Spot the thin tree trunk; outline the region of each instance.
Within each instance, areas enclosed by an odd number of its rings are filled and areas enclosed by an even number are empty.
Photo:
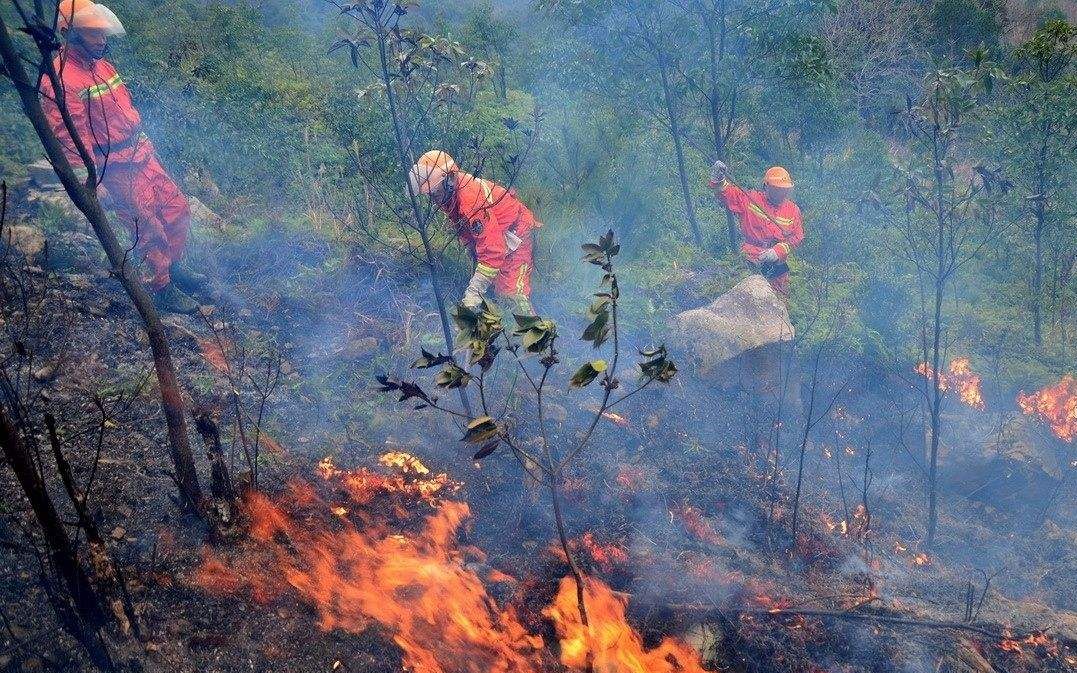
[[[675,151],[679,180],[686,211],[686,215],[694,241],[701,249],[704,245],[704,240],[692,197],[688,179],[679,117],[676,111],[665,54],[660,47],[656,47],[656,56],[659,66],[665,106]]]
[[[384,30],[379,30],[377,35],[382,82],[385,86],[399,165],[404,177],[411,208],[423,246],[426,265],[429,273],[447,352],[453,353],[453,338],[447,309],[436,263],[436,258],[420,205],[407,177],[411,168],[412,162],[408,155],[408,147],[400,118],[395,94],[392,87],[392,79],[388,69],[388,55]],[[462,386],[458,391],[461,402],[468,415],[472,415],[470,403],[465,391]]]
[[[735,113],[734,102],[731,98],[728,124],[722,122],[720,106],[720,62],[724,59],[727,28],[726,11],[726,0],[717,0],[717,10],[711,13],[711,17],[704,16],[704,24],[708,33],[708,75],[710,87],[708,106],[715,153],[718,159],[724,161],[728,161],[728,136],[723,129],[731,127]],[[738,224],[733,212],[725,208],[729,253],[735,253],[738,246]],[[715,31],[716,24],[718,28],[717,35]]]
[[[943,392],[940,385],[940,372],[942,340],[942,308],[948,271],[946,264],[946,236],[945,203],[942,193],[943,180],[942,157],[939,150],[937,129],[933,153],[936,188],[936,222],[937,228],[936,251],[936,270],[934,280],[934,293],[931,360],[933,385],[930,414],[931,430],[928,481],[928,514],[925,547],[929,549],[933,547],[937,528],[938,513],[937,490],[939,439],[941,424],[941,408]]]
[[[104,250],[115,275],[132,301],[144,324],[152,354],[169,436],[169,448],[175,471],[175,478],[182,500],[195,511],[201,506],[202,496],[188,437],[182,396],[172,359],[167,337],[153,302],[127,263],[127,255],[113,231],[105,213],[91,188],[80,183],[42,109],[37,84],[29,79],[4,21],[0,17],[0,57],[19,97],[25,114],[35,129],[45,151],[68,195],[88,220]],[[64,115],[68,130],[85,158],[88,154],[72,125],[58,93],[57,103]],[[53,69],[49,54],[42,54],[50,80],[57,92],[62,91],[62,85]]]
[[[1033,281],[1033,316],[1034,342],[1038,349],[1043,347],[1043,271],[1044,267],[1043,252],[1043,237],[1046,226],[1046,181],[1046,169],[1048,138],[1044,137],[1041,143],[1037,169],[1037,191],[1034,209],[1035,223],[1033,233],[1035,251]]]

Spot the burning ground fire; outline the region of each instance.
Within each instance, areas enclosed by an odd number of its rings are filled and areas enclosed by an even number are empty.
[[[1060,439],[1072,443],[1077,436],[1077,379],[1070,375],[1066,375],[1057,383],[1030,394],[1020,393],[1016,401],[1024,414],[1037,416],[1049,425],[1053,433]]]
[[[404,669],[417,673],[539,673],[550,669],[552,661],[542,636],[529,630],[512,603],[503,607],[488,594],[485,584],[466,562],[484,556],[480,550],[455,545],[456,533],[470,515],[467,503],[439,499],[458,486],[444,474],[434,474],[414,456],[397,452],[381,456],[382,471],[340,469],[327,459],[318,464],[319,485],[294,480],[276,499],[253,491],[245,499],[250,541],[235,558],[209,550],[192,583],[216,595],[247,595],[257,603],[268,603],[287,594],[296,595],[315,609],[321,629],[362,633],[377,622],[387,629],[401,650]],[[596,579],[586,581],[589,624],[584,626],[577,608],[575,582],[566,577],[543,615],[551,621],[560,641],[560,664],[570,671],[596,670],[605,673],[702,673],[699,656],[690,646],[669,638],[650,651],[644,647],[642,637],[627,623],[625,599]],[[494,570],[487,581],[514,581]],[[416,510],[428,512],[420,525],[414,522]]]
[[[971,361],[966,356],[952,359],[946,372],[939,372],[939,389],[943,391],[953,390],[963,404],[982,411],[985,405],[982,393],[982,378],[971,370]],[[929,379],[933,378],[934,370],[927,362],[921,362],[914,367],[916,372]]]

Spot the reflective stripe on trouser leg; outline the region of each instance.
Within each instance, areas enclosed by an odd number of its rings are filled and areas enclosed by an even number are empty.
[[[512,304],[513,312],[520,315],[534,315],[535,313],[529,299],[530,287],[530,275],[531,267],[527,262],[521,264],[514,270],[502,269],[502,273],[496,279],[495,288],[499,296],[509,300]]]

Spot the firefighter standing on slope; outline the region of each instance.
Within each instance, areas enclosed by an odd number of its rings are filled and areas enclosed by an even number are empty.
[[[788,299],[789,289],[789,269],[787,261],[793,249],[801,243],[804,237],[802,218],[799,207],[789,198],[793,185],[789,172],[781,166],[770,167],[765,173],[762,190],[746,191],[729,180],[729,168],[720,160],[713,165],[708,184],[731,212],[737,216],[744,239],[742,251],[751,263],[783,298]]]
[[[499,296],[510,300],[514,313],[533,316],[534,311],[530,301],[532,262],[532,230],[541,226],[527,207],[518,199],[514,190],[461,171],[449,154],[439,150],[430,150],[419,158],[408,175],[413,193],[428,195],[450,220],[460,241],[471,253],[477,265],[460,302],[471,310],[480,306],[484,295],[491,285]]]
[[[60,103],[66,107],[74,127],[85,148],[92,154],[99,179],[98,194],[136,238],[137,248],[149,267],[144,280],[152,291],[157,308],[168,312],[193,313],[199,305],[175,285],[179,284],[191,291],[199,289],[205,278],[179,266],[190,226],[190,208],[185,196],[160,163],[152,143],[143,131],[139,114],[133,105],[129,91],[112,63],[105,59],[109,38],[124,36],[125,30],[116,15],[105,6],[88,0],[61,0],[57,22],[66,42],[53,61],[64,90],[59,102],[48,77],[42,77],[40,89],[46,115],[68,158],[77,169],[83,168],[82,161],[61,116]]]

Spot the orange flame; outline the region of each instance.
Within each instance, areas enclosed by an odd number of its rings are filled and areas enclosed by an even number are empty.
[[[1021,639],[1016,639],[1007,631],[1006,635],[998,642],[997,647],[1003,651],[1013,653],[1023,653],[1026,648],[1039,649],[1048,656],[1057,657],[1060,652],[1060,645],[1058,641],[1048,636],[1043,632],[1037,633],[1033,633]]]
[[[967,357],[960,357],[951,360],[947,373],[940,372],[938,386],[940,391],[954,390],[961,402],[973,408],[982,410],[986,407],[982,394],[982,378],[971,370],[971,360]],[[927,362],[921,362],[914,368],[916,372],[929,379],[933,379],[934,370]]]
[[[544,610],[543,614],[553,620],[560,642],[560,662],[571,671],[593,670],[614,673],[704,673],[698,654],[687,645],[675,639],[666,638],[653,650],[645,649],[641,635],[627,624],[625,600],[612,592],[609,587],[591,578],[585,582],[585,596],[589,625],[583,625],[577,605],[575,581],[567,577],[561,581],[554,603]]]
[[[420,461],[407,454],[392,453],[378,461],[393,472],[387,475],[368,470],[339,470],[329,458],[320,462],[316,471],[334,488],[333,497],[348,496],[348,506],[323,500],[314,486],[296,481],[276,500],[256,492],[247,494],[244,505],[251,541],[242,556],[231,560],[208,552],[192,583],[210,592],[227,595],[247,594],[261,604],[291,592],[315,608],[321,629],[361,633],[376,622],[384,626],[402,652],[404,669],[416,673],[539,673],[550,669],[542,636],[529,632],[511,604],[502,608],[488,593],[482,579],[465,564],[465,552],[454,545],[457,531],[470,514],[467,503],[439,500],[434,494],[446,492],[443,480],[434,492],[419,487],[435,479]],[[545,610],[561,640],[561,662],[572,671],[582,671],[590,660],[597,670],[612,673],[702,673],[698,654],[685,644],[669,639],[650,652],[644,649],[641,636],[627,623],[624,600],[599,580],[589,580],[586,589],[590,626],[581,625],[573,579],[565,578],[553,603]],[[402,496],[431,510],[419,527],[409,524],[413,508],[389,507],[389,514],[378,516],[383,501],[396,502]],[[499,571],[491,570],[489,581],[515,581]],[[395,527],[388,524],[392,514],[407,520]]]
[[[1017,404],[1026,415],[1036,415],[1050,426],[1053,433],[1060,439],[1066,442],[1072,442],[1077,436],[1077,382],[1072,375],[1066,375],[1056,384],[1046,387],[1035,393],[1028,395],[1021,391],[1017,398]]]
[[[335,480],[345,490],[352,501],[358,504],[367,504],[379,493],[392,493],[419,498],[431,503],[443,492],[455,492],[461,487],[461,483],[451,480],[446,473],[433,474],[418,458],[404,452],[389,452],[378,458],[381,464],[394,470],[394,474],[386,475],[363,468],[352,470],[343,470],[337,467],[331,457],[324,457],[315,468],[315,473],[325,480]]]

